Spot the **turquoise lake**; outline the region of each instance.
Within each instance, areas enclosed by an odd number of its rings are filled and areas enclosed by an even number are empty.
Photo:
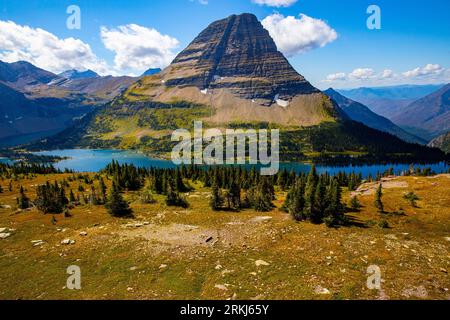
[[[70,149],[72,150],[60,150],[36,152],[35,154],[52,156],[69,157],[53,165],[62,170],[66,168],[79,172],[98,172],[113,160],[115,160],[122,164],[126,163],[141,167],[172,168],[177,167],[170,161],[166,160],[154,159],[136,151],[105,150]],[[377,165],[371,164],[369,165],[327,166],[320,165],[316,166],[319,173],[327,172],[333,175],[341,171],[361,173],[365,179],[370,175],[374,176],[378,173],[384,172],[393,166],[395,174],[398,174],[409,169],[410,164],[383,164]],[[280,163],[280,169],[286,168],[298,172],[309,172],[311,165],[303,163]],[[448,164],[443,162],[434,164],[420,165],[416,164],[415,167],[422,167],[420,168],[430,167],[434,172],[439,173],[447,172],[450,168]]]

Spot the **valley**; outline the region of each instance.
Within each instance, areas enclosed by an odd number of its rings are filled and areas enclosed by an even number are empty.
[[[28,143],[54,134],[72,126],[74,122],[111,100],[136,79],[129,77],[101,77],[93,73],[85,73],[81,76],[73,70],[57,75],[37,67],[27,62],[21,61],[13,63],[5,63],[0,60],[0,143],[4,140],[3,146],[13,146]],[[19,138],[15,141],[10,141],[11,138]]]
[[[65,130],[53,136],[26,146],[31,151],[78,148],[139,150],[154,157],[168,159],[176,143],[171,141],[172,131],[178,129],[191,130],[194,121],[202,121],[205,128],[217,128],[223,132],[228,128],[280,129],[280,157],[281,161],[302,162],[307,161],[335,163],[344,162],[401,162],[405,163],[446,161],[447,157],[443,151],[425,146],[425,140],[407,132],[390,121],[373,113],[363,105],[352,104],[339,106],[337,94],[329,96],[314,87],[294,69],[282,53],[278,51],[274,41],[255,16],[251,14],[240,14],[213,22],[198,35],[172,62],[168,67],[154,74],[136,80],[110,102],[96,109]]]

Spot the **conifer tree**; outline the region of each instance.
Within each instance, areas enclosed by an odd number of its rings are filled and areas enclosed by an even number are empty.
[[[71,203],[75,203],[76,201],[75,195],[74,194],[72,190],[73,189],[70,189],[69,198],[69,202]]]
[[[150,183],[147,183],[146,187],[141,191],[140,196],[140,200],[142,204],[151,204],[156,202],[156,201],[153,196],[152,189],[152,187]]]
[[[184,192],[188,191],[188,189],[185,185],[182,178],[180,171],[181,170],[177,170],[179,169],[175,170],[175,186],[177,191],[180,192]]]
[[[288,210],[291,215],[295,220],[300,221],[304,220],[305,218],[304,212],[305,206],[305,201],[304,196],[305,188],[302,182],[298,181],[294,186],[291,191],[291,195],[288,206]]]
[[[223,205],[223,198],[220,189],[217,184],[217,183],[213,182],[215,183],[212,186],[211,197],[210,202],[210,206],[212,210],[217,211],[221,209]]]
[[[317,175],[315,165],[312,165],[310,172],[308,175],[305,190],[305,215],[309,218],[310,218],[314,215],[315,207],[316,183],[317,185]]]
[[[249,189],[248,194],[249,201],[251,205],[256,211],[265,212],[266,212],[271,210],[273,206],[272,201],[272,196],[271,194],[267,192],[264,180],[265,179],[261,179],[256,187],[253,187]]]
[[[58,214],[63,212],[63,210],[68,203],[68,199],[66,198],[64,188],[60,187],[56,181],[52,186],[48,181],[45,185],[41,185],[37,187],[36,192],[37,197],[34,202],[37,208],[41,211],[45,213],[53,213]]]
[[[380,183],[376,191],[375,197],[375,201],[374,203],[375,207],[379,210],[380,213],[384,213],[384,206],[382,200],[383,193],[382,190],[382,184]]]
[[[330,183],[328,190],[328,202],[327,207],[325,211],[326,216],[324,220],[326,224],[330,227],[339,225],[343,225],[345,222],[344,207],[341,200],[342,195],[341,192],[341,188],[337,180],[333,178]]]
[[[321,223],[323,219],[325,210],[326,210],[327,206],[327,191],[324,180],[322,177],[318,179],[318,182],[315,189],[314,202],[314,208],[309,212],[310,216],[310,220],[314,223]]]
[[[104,205],[107,201],[107,188],[103,179],[104,178],[100,178],[99,184],[101,193],[101,201]]]
[[[30,204],[29,198],[25,195],[23,187],[21,185],[20,190],[20,195],[18,201],[18,207],[21,209],[25,209],[29,208]]]
[[[61,206],[63,209],[69,202],[65,194],[65,190],[62,186],[61,188],[59,188],[58,198],[58,202]],[[56,180],[55,182],[56,186],[56,190],[58,190],[58,186]]]
[[[166,201],[167,206],[176,206],[184,208],[188,208],[190,206],[189,205],[185,198],[183,197],[175,190],[173,186],[169,184],[168,189]]]
[[[228,196],[230,200],[231,208],[235,209],[239,209],[241,206],[241,189],[237,183],[236,181],[233,181],[230,186],[229,190],[228,191]]]
[[[128,216],[131,214],[131,210],[128,204],[123,198],[115,182],[113,181],[112,187],[109,195],[106,207],[111,215],[118,217],[123,217]]]
[[[89,204],[92,205],[98,205],[98,200],[97,198],[95,189],[93,185],[92,184],[91,189],[89,196]]]
[[[294,194],[296,190],[295,189],[295,184],[289,191],[286,196],[286,198],[283,204],[280,209],[282,209],[280,210],[287,213],[291,212],[289,210],[293,200]]]

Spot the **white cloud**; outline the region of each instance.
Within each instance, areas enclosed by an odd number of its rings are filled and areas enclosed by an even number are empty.
[[[393,71],[389,69],[386,69],[382,72],[381,77],[381,78],[385,79],[389,79],[394,77],[394,73]]]
[[[260,5],[264,5],[274,7],[288,7],[297,2],[297,0],[252,0],[252,2]]]
[[[373,86],[388,85],[411,84],[427,84],[446,83],[450,82],[450,68],[447,69],[437,64],[428,64],[422,67],[418,67],[412,70],[401,73],[397,73],[390,69],[385,69],[377,73],[373,68],[357,68],[346,75],[346,73],[342,72],[327,75],[321,82],[325,83],[328,85],[342,87],[353,87],[356,85]]]
[[[130,25],[120,26],[114,29],[109,29],[105,27],[101,27],[101,37],[105,47],[115,53],[114,66],[117,71],[123,72],[127,72],[131,70],[143,71],[151,67],[165,67],[172,61],[175,56],[174,49],[179,46],[179,41],[172,37],[162,34],[155,29],[143,27],[135,24],[128,24]]]
[[[280,14],[276,13],[265,18],[262,22],[263,26],[267,29],[274,40],[279,50],[289,57],[323,46],[337,39],[337,35],[336,31],[326,24],[323,20],[312,18],[303,14],[300,14],[299,18],[292,16],[285,17]]]
[[[374,78],[375,74],[375,72],[373,69],[369,68],[356,68],[358,69],[354,69],[349,75],[350,80],[351,79],[360,80]]]
[[[91,69],[100,74],[105,74],[109,71],[106,62],[100,59],[94,54],[89,45],[78,39],[70,38],[61,39],[49,32],[42,29],[19,25],[11,21],[4,21],[0,20],[0,60],[8,62],[15,62],[21,60],[27,61],[41,68],[57,73],[70,69],[78,69],[80,70]]]
[[[445,69],[438,64],[428,64],[423,67],[418,67],[412,70],[404,72],[403,76],[407,78],[412,78],[431,77],[435,77],[440,75],[444,73]]]
[[[326,77],[326,81],[325,79],[324,82],[331,82],[335,81],[344,80],[346,79],[346,74],[342,72],[339,73],[331,74]]]

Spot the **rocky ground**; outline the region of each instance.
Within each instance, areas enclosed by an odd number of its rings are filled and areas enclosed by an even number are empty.
[[[21,211],[14,208],[19,184],[24,185],[30,197],[34,198],[34,188],[45,181],[62,180],[65,174],[33,178],[15,182],[13,191],[0,194],[0,299],[294,299],[450,299],[450,198],[448,192],[450,185],[450,174],[433,177],[406,177],[388,178],[383,182],[386,213],[380,215],[373,206],[375,183],[363,184],[356,192],[363,206],[361,212],[351,214],[352,226],[332,230],[323,225],[295,222],[286,214],[276,209],[269,213],[257,213],[250,210],[239,212],[211,212],[208,206],[209,190],[199,187],[187,196],[191,206],[186,210],[164,206],[163,197],[157,197],[158,203],[141,206],[135,193],[125,194],[135,213],[135,219],[118,219],[109,216],[103,207],[80,206],[71,211],[71,217],[55,216],[56,221],[34,209]],[[67,268],[72,265],[79,266],[81,271],[81,290],[66,289]],[[381,273],[381,289],[368,289],[367,284],[369,266],[379,266]],[[413,190],[420,198],[415,208],[403,198],[404,194]],[[280,207],[286,194],[278,192],[275,206]],[[388,227],[380,227],[380,221],[387,221]],[[7,181],[2,181],[2,188],[7,191]],[[349,200],[350,194],[345,192],[345,199]]]

